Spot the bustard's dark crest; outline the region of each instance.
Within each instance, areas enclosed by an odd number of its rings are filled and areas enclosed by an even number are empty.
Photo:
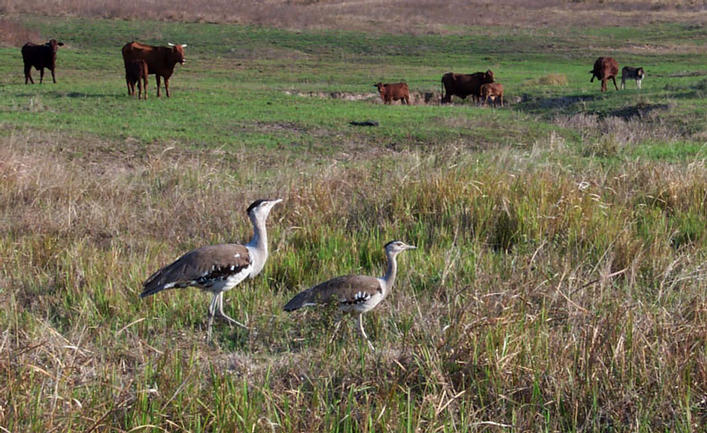
[[[255,201],[247,208],[247,214],[250,214],[251,211],[259,206],[264,202],[273,201],[269,199],[259,199]]]
[[[386,249],[391,245],[397,243],[402,243],[402,241],[398,240],[393,240],[384,245],[384,249]]]

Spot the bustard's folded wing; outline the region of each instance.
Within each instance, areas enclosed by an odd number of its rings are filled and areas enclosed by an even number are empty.
[[[166,289],[175,288],[182,288],[192,286],[201,286],[206,281],[247,271],[252,262],[248,249],[244,245],[232,244],[222,244],[199,248],[188,252],[172,263],[158,270],[143,283],[143,291],[140,296],[144,297]]]
[[[352,304],[364,302],[377,293],[383,292],[379,281],[376,277],[353,275],[348,275],[334,278],[325,282],[321,283],[298,294],[287,303],[284,308],[285,311],[292,311],[305,306],[330,303],[345,304]]]

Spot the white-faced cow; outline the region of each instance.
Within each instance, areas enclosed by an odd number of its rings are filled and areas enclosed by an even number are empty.
[[[23,58],[24,66],[25,84],[31,83],[34,84],[31,74],[32,67],[40,71],[40,84],[43,82],[44,68],[49,69],[51,73],[53,82],[56,83],[55,74],[56,53],[59,46],[64,46],[63,42],[57,42],[54,38],[43,44],[39,44],[27,43],[22,47],[21,51]]]
[[[604,92],[608,89],[606,84],[608,79],[612,79],[614,85],[617,91],[618,87],[615,79],[618,73],[618,63],[613,57],[599,57],[594,64],[593,70],[588,72],[592,74],[591,83],[596,78],[601,81],[601,92]]]
[[[464,100],[468,95],[472,95],[473,100],[476,101],[480,99],[480,88],[482,84],[494,82],[494,74],[490,69],[485,72],[478,72],[471,74],[460,74],[449,72],[443,75],[442,80],[443,89],[445,93],[441,100],[441,103],[447,103],[451,102],[451,98],[454,94]]]
[[[139,60],[144,60],[148,68],[148,73],[156,75],[157,89],[157,97],[160,97],[160,79],[164,78],[166,96],[170,97],[169,86],[169,80],[174,70],[174,66],[178,63],[185,64],[184,49],[187,45],[183,44],[175,45],[170,43],[169,46],[152,46],[133,41],[124,45],[122,49],[122,53],[127,74],[130,63]],[[130,95],[130,85],[128,82],[128,90]]]
[[[635,80],[637,88],[641,90],[641,85],[642,81],[645,77],[645,70],[641,67],[632,67],[626,66],[622,68],[621,85],[621,90],[625,89],[625,81],[631,79]]]

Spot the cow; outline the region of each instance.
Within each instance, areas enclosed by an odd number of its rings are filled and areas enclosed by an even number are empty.
[[[496,105],[496,101],[500,99],[500,106],[503,107],[503,99],[504,89],[501,83],[493,82],[495,83],[488,83],[481,85],[480,90],[480,95],[484,105],[488,105],[488,100],[490,97],[493,102],[494,108]]]
[[[482,84],[490,83],[494,82],[494,74],[490,69],[485,72],[478,72],[471,74],[460,74],[449,72],[444,74],[441,81],[445,95],[441,98],[441,103],[447,103],[451,102],[451,97],[455,95],[464,99],[470,94],[475,101],[480,98],[480,88]]]
[[[604,92],[608,89],[606,84],[609,78],[611,78],[617,91],[618,89],[615,78],[618,73],[618,64],[616,60],[610,57],[599,57],[594,64],[593,70],[589,71],[592,75],[590,82],[593,82],[594,78],[601,80],[601,92]]]
[[[143,60],[137,60],[128,63],[125,68],[126,70],[126,81],[128,84],[128,90],[130,95],[135,95],[135,84],[136,82],[139,90],[138,99],[142,98],[147,99],[147,89],[148,67],[147,63]]]
[[[174,70],[176,63],[185,64],[184,52],[184,48],[188,45],[182,44],[177,45],[169,43],[168,46],[152,46],[133,41],[126,44],[122,47],[122,53],[126,70],[126,78],[129,63],[138,60],[143,60],[147,63],[148,73],[156,75],[157,91],[157,97],[160,97],[160,79],[164,78],[166,96],[170,97],[169,86],[169,80]],[[130,93],[130,85],[126,79],[129,95]]]
[[[25,84],[31,83],[34,84],[31,74],[32,67],[40,71],[40,84],[43,82],[44,68],[48,68],[52,76],[53,82],[56,83],[55,74],[56,53],[59,46],[64,46],[63,42],[57,42],[54,38],[43,44],[26,43],[21,49],[24,65]]]
[[[633,67],[626,66],[622,68],[621,85],[621,90],[625,89],[625,82],[627,79],[631,79],[635,80],[638,89],[641,89],[641,83],[645,75],[644,69],[641,67],[637,68]]]
[[[401,104],[405,104],[409,105],[409,91],[408,86],[405,82],[395,83],[382,83],[380,82],[372,85],[378,89],[381,98],[385,104],[391,104],[392,101],[400,100]]]

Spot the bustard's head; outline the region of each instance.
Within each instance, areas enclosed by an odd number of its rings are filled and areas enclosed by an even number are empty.
[[[393,240],[385,245],[386,254],[394,257],[399,253],[406,250],[411,249],[416,249],[416,246],[410,245],[398,240]]]
[[[263,223],[267,218],[271,210],[276,204],[281,202],[283,199],[260,199],[255,201],[247,208],[247,212],[250,218],[254,223],[256,222]]]

